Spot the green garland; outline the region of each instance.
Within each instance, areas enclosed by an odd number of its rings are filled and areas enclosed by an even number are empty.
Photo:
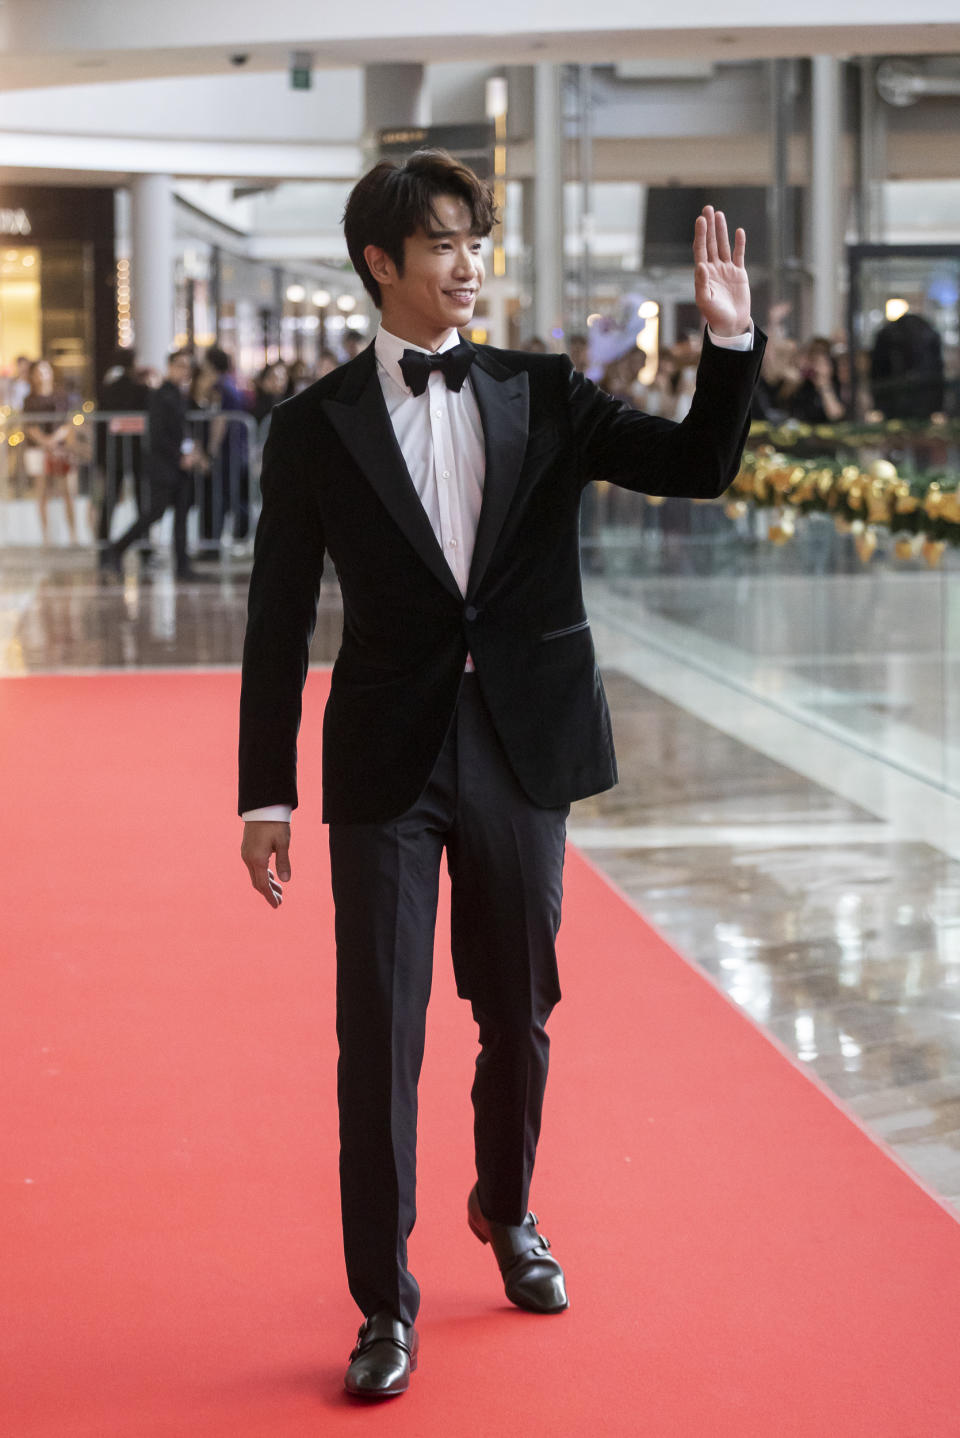
[[[960,438],[960,418],[939,417],[935,420],[905,420],[893,419],[874,422],[839,421],[834,423],[812,424],[791,420],[780,423],[752,420],[750,432],[751,440],[769,442],[779,449],[793,450],[808,441],[825,441],[837,446],[856,448],[865,446],[884,447],[914,443],[918,441],[957,442]]]

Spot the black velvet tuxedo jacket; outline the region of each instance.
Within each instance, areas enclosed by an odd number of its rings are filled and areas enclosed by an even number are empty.
[[[632,410],[576,372],[567,357],[516,353],[477,345],[471,378],[484,428],[486,461],[483,501],[466,597],[461,596],[406,469],[383,398],[373,347],[274,410],[262,470],[263,507],[256,538],[243,663],[240,733],[240,811],[276,803],[297,804],[296,761],[301,702],[325,552],[334,563],[342,593],[345,626],[323,721],[324,819],[337,822],[380,822],[399,815],[417,799],[427,781],[454,711],[468,650],[499,738],[522,789],[537,806],[558,806],[614,785],[617,775],[610,720],[582,598],[579,557],[579,504],[585,484],[600,480],[654,495],[719,497],[737,473],[765,339],[757,330],[752,353],[721,350],[705,339],[692,408],[680,425]]]

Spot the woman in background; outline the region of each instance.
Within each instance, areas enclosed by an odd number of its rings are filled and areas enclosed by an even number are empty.
[[[53,367],[48,361],[41,359],[30,365],[29,378],[30,387],[23,402],[24,428],[26,440],[25,468],[28,475],[34,482],[44,546],[48,543],[48,493],[50,489],[62,494],[71,543],[77,544],[77,531],[74,498],[76,471],[69,445],[72,427],[69,423],[52,420],[30,423],[27,416],[32,412],[50,414],[63,408],[63,399],[55,391]]]

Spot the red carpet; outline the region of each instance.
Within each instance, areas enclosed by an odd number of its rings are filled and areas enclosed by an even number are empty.
[[[553,1020],[554,1062],[533,1203],[567,1270],[573,1306],[565,1316],[537,1319],[505,1304],[490,1255],[467,1232],[463,1213],[471,1176],[469,1098],[474,1032],[440,949],[423,1086],[420,1215],[411,1255],[424,1292],[421,1365],[409,1395],[386,1408],[355,1407],[339,1388],[357,1317],[343,1285],[336,1184],[331,930],[316,742],[301,745],[306,806],[295,828],[294,881],[277,915],[252,893],[238,859],[239,823],[232,817],[236,675],[154,675],[0,681],[0,777],[6,849],[2,886],[2,1254],[0,1258],[0,1434],[5,1438],[282,1438],[378,1430],[397,1438],[636,1434],[651,1438],[939,1438],[960,1433],[960,1226],[571,853],[561,953],[565,998]],[[311,678],[305,735],[317,735],[326,676]]]

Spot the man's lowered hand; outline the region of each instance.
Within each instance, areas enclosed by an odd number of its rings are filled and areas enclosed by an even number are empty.
[[[285,822],[256,820],[245,822],[241,850],[241,856],[248,870],[253,887],[261,894],[272,908],[277,909],[282,904],[283,894],[281,885],[289,881],[291,877],[289,850],[291,835],[291,825]],[[271,857],[276,854],[276,876],[269,866]]]

